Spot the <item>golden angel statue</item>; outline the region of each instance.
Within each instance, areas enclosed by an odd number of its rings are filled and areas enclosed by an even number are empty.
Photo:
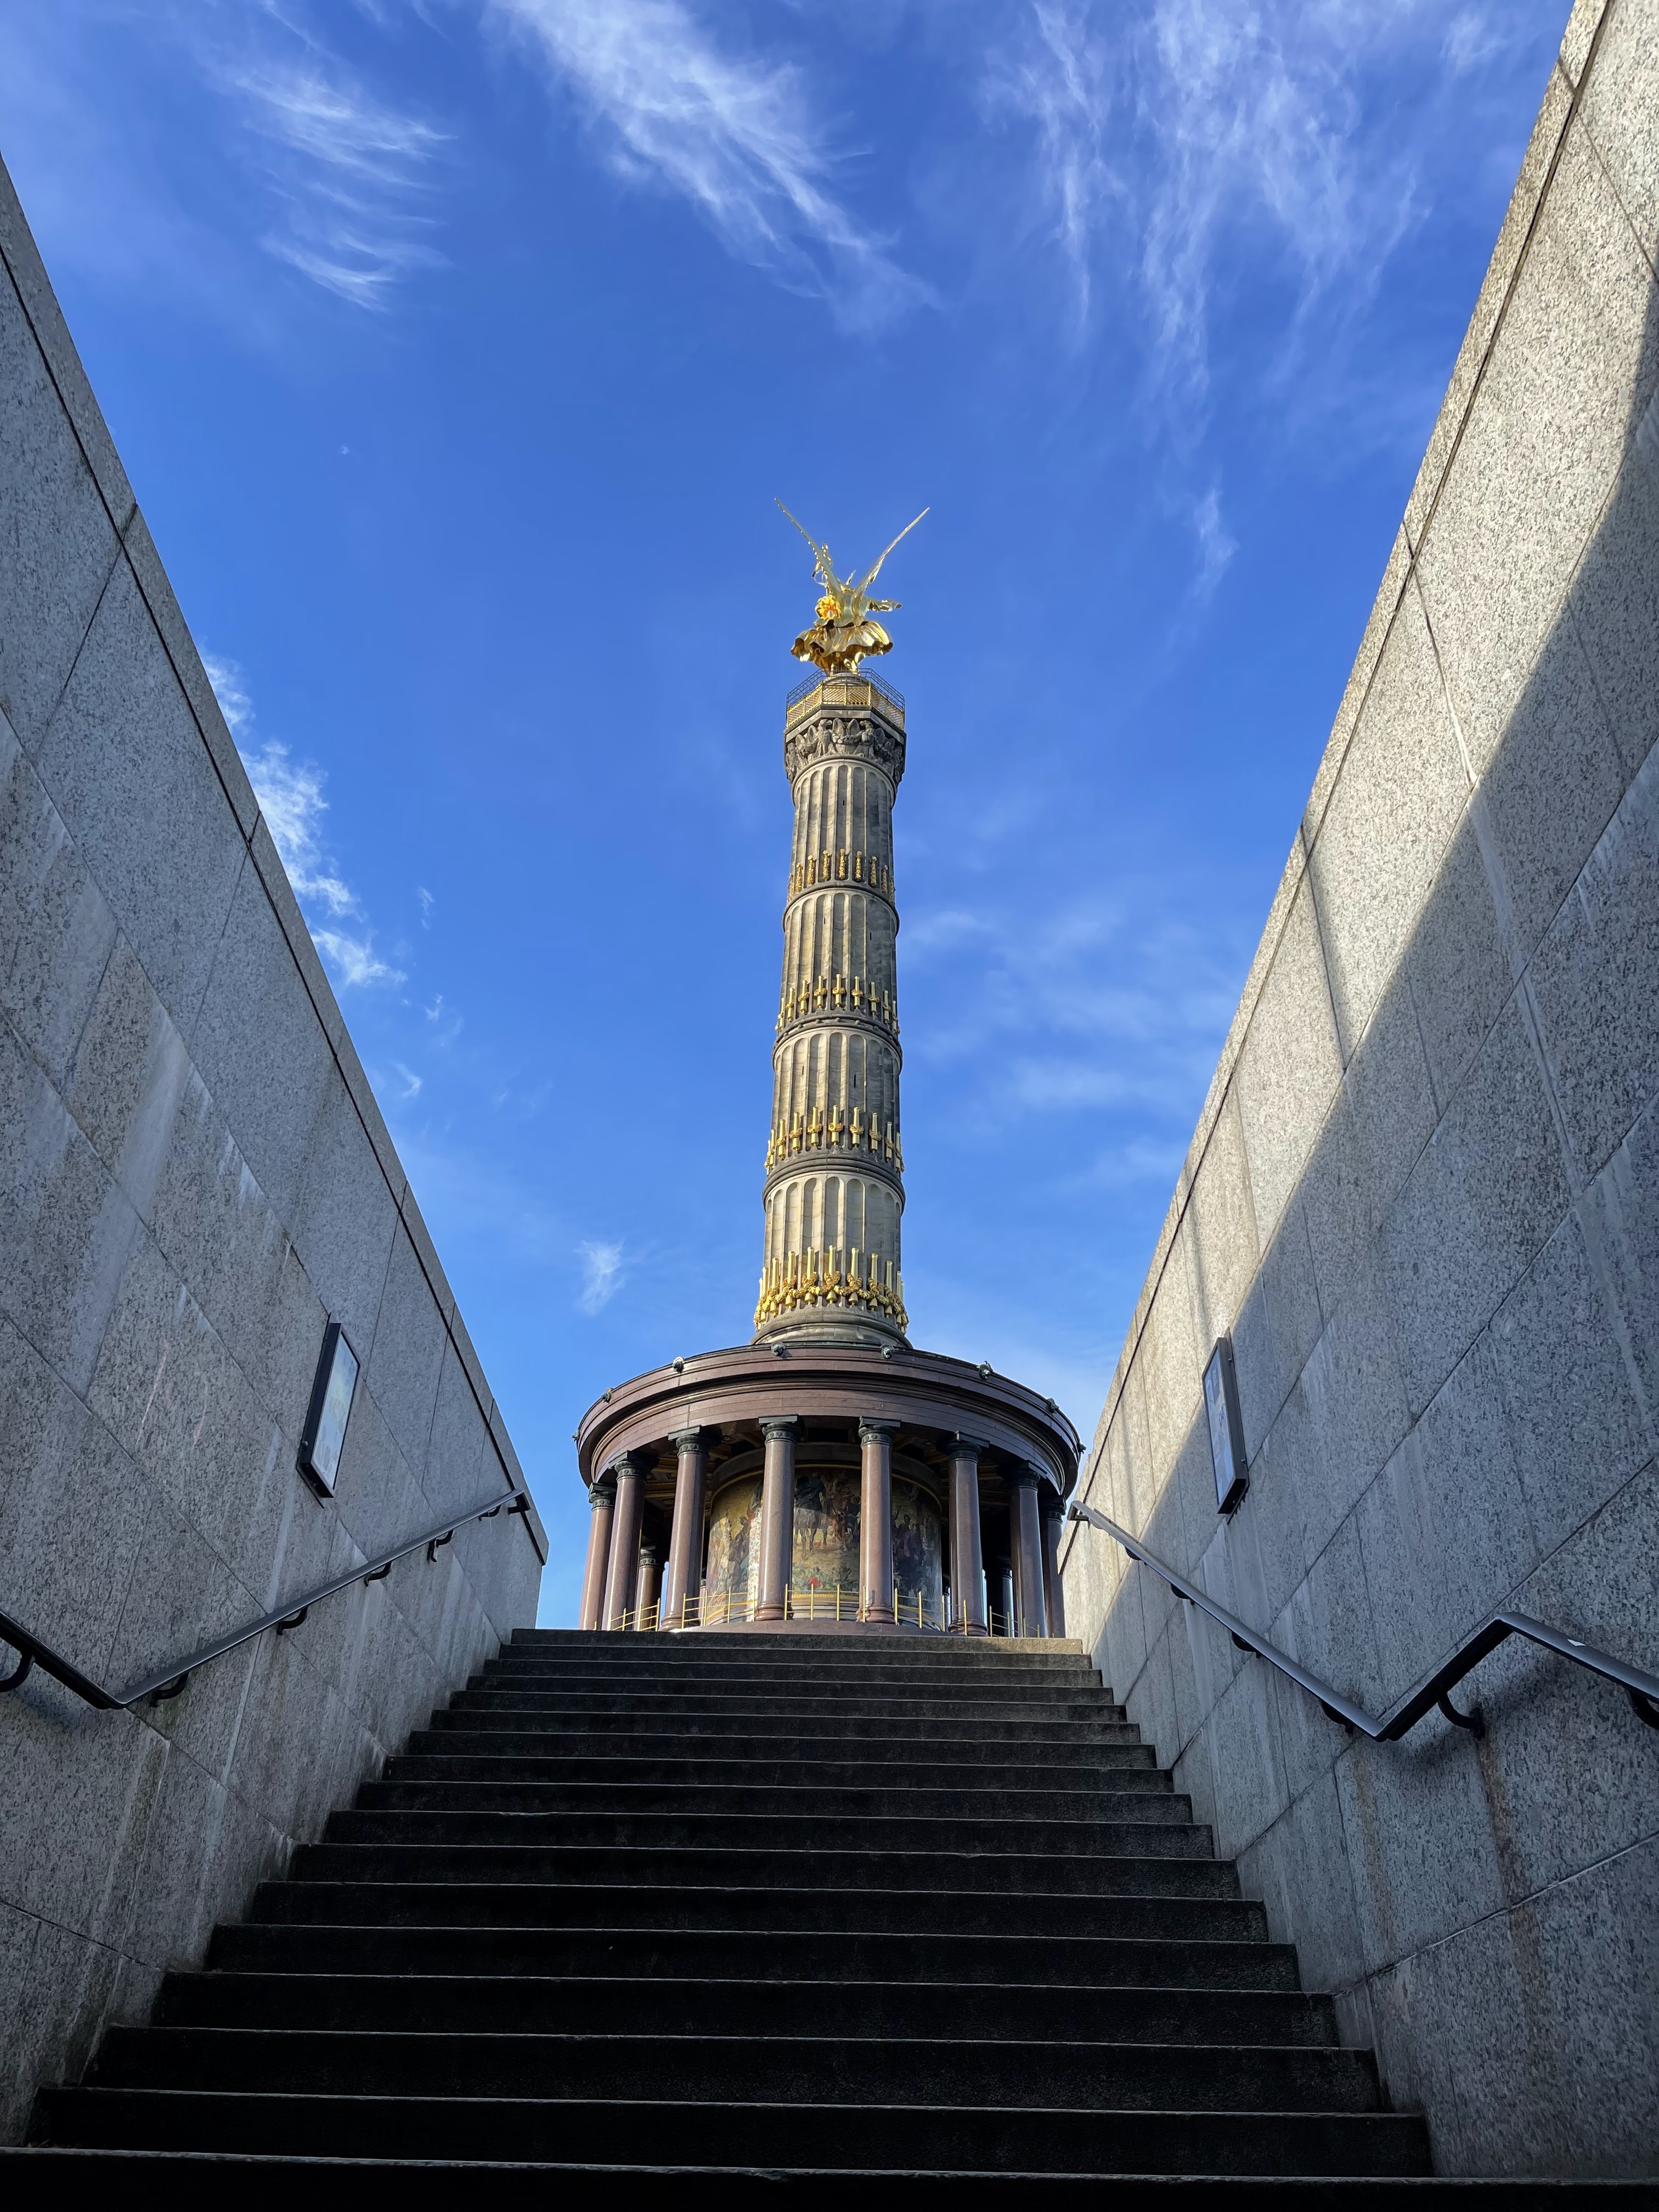
[[[884,627],[871,616],[896,610],[900,602],[869,598],[869,589],[887,557],[930,509],[924,509],[890,544],[857,584],[836,574],[827,545],[814,540],[780,500],[780,508],[811,545],[816,556],[815,572],[825,587],[815,607],[816,622],[797,637],[791,649],[796,658],[816,664],[826,675],[845,674],[855,671],[861,659],[890,652],[893,642]]]

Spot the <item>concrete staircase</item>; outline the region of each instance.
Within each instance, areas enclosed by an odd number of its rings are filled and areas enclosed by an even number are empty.
[[[1167,2199],[1169,2178],[1201,2176],[1230,2204],[1316,2176],[1320,2196],[1389,2194],[1430,2169],[1422,2121],[1384,2110],[1370,2054],[1339,2047],[1330,2000],[1301,1991],[1293,1951],[1267,1941],[1265,1921],[1075,1645],[974,1646],[939,1638],[721,1635],[679,1638],[523,1632],[254,1902],[248,1921],[216,1932],[205,1972],[168,1975],[149,2026],[112,2031],[83,2083],[40,2096],[29,2151],[0,2165],[8,2184],[70,2160],[195,2200],[356,2197],[377,2176],[406,2201],[453,2201],[458,2181],[501,2203],[610,2201],[642,2185],[839,2203],[879,2179],[894,2197],[954,2203],[1124,2190]]]

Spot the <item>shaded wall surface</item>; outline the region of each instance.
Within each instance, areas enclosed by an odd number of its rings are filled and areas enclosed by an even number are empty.
[[[0,1606],[113,1691],[522,1479],[504,1427],[3,170],[0,173]],[[130,1715],[92,1712],[40,1674],[0,1704],[0,2128],[16,2136],[37,2081],[75,2070],[107,2021],[142,2016],[164,1966],[199,1960],[207,1935],[515,1625],[533,1620],[543,1545],[538,1523],[502,1515],[318,1607],[304,1625],[205,1667],[176,1700]],[[363,1364],[335,1500],[322,1503],[295,1472],[298,1441],[327,1318],[341,1319]]]
[[[1148,1275],[1085,1468],[1080,1492],[1310,1668],[1377,1711],[1430,1673],[1488,1611],[1508,1601],[1659,1671],[1659,0],[1575,9],[1502,234]],[[1659,1745],[1617,1692],[1540,1651],[1511,1642],[1469,1679],[1489,1727],[1480,1742],[1432,1716],[1401,1747],[1358,1743],[1096,1531],[1073,1528],[1064,1559],[1066,1613],[1286,1939],[1311,1986],[1337,1991],[1346,2037],[1375,2045],[1393,2099],[1426,2110],[1444,2171],[1621,2173],[1659,2169]],[[1218,1518],[1200,1381],[1215,1337],[1233,1332],[1251,1487],[1231,1521]]]

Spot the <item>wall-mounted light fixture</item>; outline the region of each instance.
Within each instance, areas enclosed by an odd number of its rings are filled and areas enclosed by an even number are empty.
[[[1204,1395],[1218,1512],[1233,1513],[1245,1494],[1249,1482],[1233,1352],[1229,1335],[1219,1337],[1203,1375]]]
[[[298,1455],[299,1470],[325,1497],[333,1494],[360,1366],[339,1323],[331,1321],[327,1324]]]

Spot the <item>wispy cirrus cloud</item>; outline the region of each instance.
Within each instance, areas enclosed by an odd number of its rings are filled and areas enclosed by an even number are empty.
[[[252,246],[359,309],[383,310],[411,273],[438,262],[434,195],[447,133],[342,60],[306,13],[310,0],[55,0],[52,9],[0,10],[0,106],[5,111],[9,152],[19,143],[46,185],[46,212],[56,240],[84,264],[210,300],[216,311],[257,328],[268,327],[264,287],[249,283]],[[100,60],[131,89],[88,126],[84,90]],[[180,160],[179,113],[190,115]],[[201,190],[204,163],[210,164],[211,191]]]
[[[657,183],[691,204],[732,254],[827,297],[839,319],[850,325],[878,325],[927,295],[925,288],[890,259],[887,244],[857,221],[834,189],[836,160],[809,88],[791,64],[720,40],[681,0],[488,0],[488,15],[537,52],[556,82],[568,88],[607,135],[611,162],[624,177]]]
[[[1235,1002],[1245,933],[1201,932],[1174,917],[1168,890],[1125,882],[1120,899],[1069,898],[1038,913],[991,906],[923,912],[905,930],[909,958],[932,1002],[929,1034],[912,1052],[921,1065],[950,1069],[973,1121],[982,1131],[1001,1130],[1028,1118],[1100,1110],[1146,1122],[1161,1142],[1181,1130],[1218,1051]]]
[[[286,745],[274,738],[254,743],[255,710],[240,665],[235,661],[204,653],[203,663],[238,747],[270,836],[310,925],[313,939],[337,982],[345,987],[401,983],[405,975],[374,952],[374,936],[355,894],[323,846],[323,821],[327,811],[324,772],[313,762],[295,762]]]
[[[423,118],[400,112],[374,95],[306,39],[296,53],[272,52],[264,42],[246,46],[233,57],[208,57],[208,70],[235,100],[251,131],[264,146],[263,165],[278,216],[263,236],[264,248],[333,295],[362,309],[381,311],[398,283],[414,271],[443,260],[431,241],[432,217],[420,200],[428,187],[428,169],[446,143],[446,135]]]
[[[1287,336],[1293,344],[1314,304],[1339,290],[1363,297],[1425,210],[1423,126],[1437,94],[1453,80],[1492,65],[1531,35],[1531,26],[1491,7],[1468,5],[1450,18],[1430,0],[1157,0],[1133,11],[1097,0],[1031,0],[1015,33],[993,47],[985,86],[993,112],[1021,118],[1032,132],[1037,179],[1055,243],[1069,264],[1079,320],[1085,323],[1105,264],[1139,294],[1152,377],[1172,416],[1191,412],[1207,392],[1212,301],[1227,277],[1228,241],[1255,233],[1256,267],[1275,260],[1294,295]]]
[[[626,1281],[623,1247],[621,1242],[586,1241],[579,1246],[579,1255],[582,1262],[582,1282],[576,1303],[583,1314],[595,1315],[616,1295]]]

